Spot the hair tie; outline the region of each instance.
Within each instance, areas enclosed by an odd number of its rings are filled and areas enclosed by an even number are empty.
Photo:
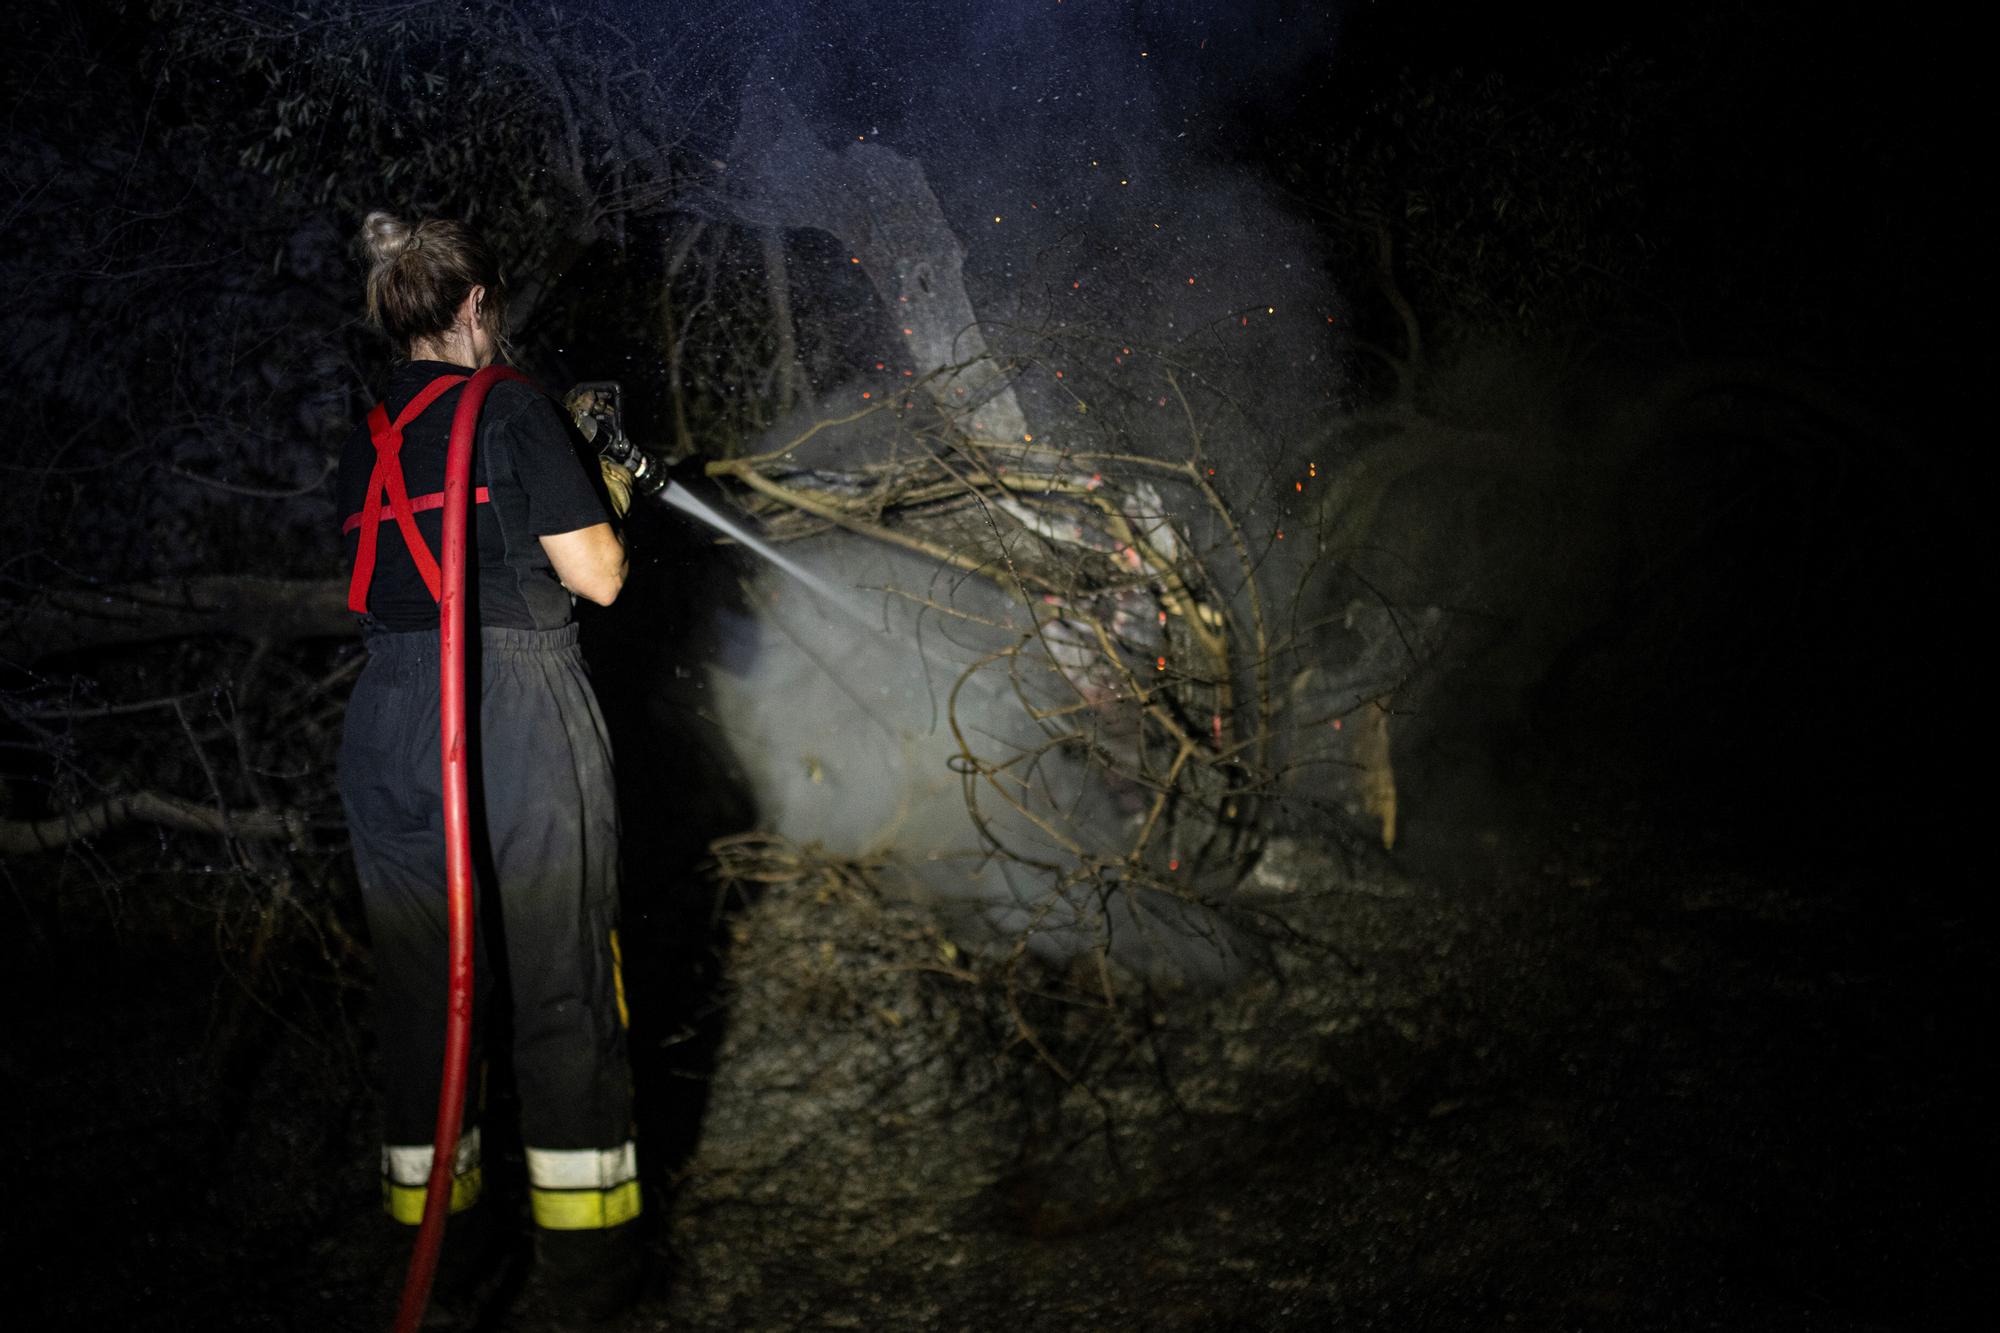
[[[413,230],[404,248],[406,252],[415,252],[421,249],[422,239],[420,231]]]

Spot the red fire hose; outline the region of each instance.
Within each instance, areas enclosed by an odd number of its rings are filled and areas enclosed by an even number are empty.
[[[448,447],[444,492],[440,603],[440,730],[449,932],[449,999],[443,1072],[425,1206],[396,1316],[395,1333],[415,1333],[426,1309],[436,1271],[452,1191],[466,1085],[473,1011],[473,906],[466,715],[464,586],[472,451],[478,418],[487,394],[500,380],[527,378],[510,368],[493,366],[477,371],[463,389],[454,417]]]

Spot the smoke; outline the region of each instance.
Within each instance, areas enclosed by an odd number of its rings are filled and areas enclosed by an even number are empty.
[[[721,220],[785,237],[791,284],[837,320],[844,344],[802,408],[751,445],[754,454],[786,450],[787,483],[840,488],[914,449],[935,411],[953,416],[1001,471],[1103,482],[1095,502],[1064,511],[1030,492],[941,521],[925,537],[992,563],[968,570],[837,531],[785,546],[819,578],[866,599],[875,623],[858,624],[774,569],[751,576],[745,615],[717,610],[728,651],[710,665],[712,716],[754,795],[762,824],[801,845],[884,863],[906,889],[941,907],[966,939],[1016,940],[1053,962],[1100,948],[1146,976],[1226,982],[1260,955],[1230,905],[1258,824],[1323,822],[1328,784],[1352,766],[1307,752],[1284,726],[1234,738],[1237,705],[1204,703],[1183,724],[1209,757],[1254,752],[1262,773],[1219,782],[1205,802],[1163,799],[1130,691],[1097,660],[1088,625],[1105,622],[1139,670],[1203,675],[1184,627],[1203,616],[1234,622],[1265,660],[1193,687],[1201,697],[1259,699],[1271,709],[1355,709],[1399,668],[1368,650],[1406,639],[1337,612],[1310,537],[1320,468],[1332,464],[1331,418],[1342,391],[1332,354],[1337,304],[1310,230],[1279,207],[1225,136],[1245,87],[1245,44],[1270,40],[1252,15],[1220,20],[1191,6],[1001,5],[956,12],[897,4],[810,4],[748,47],[742,99],[702,207]],[[1056,548],[1103,553],[1120,523],[1207,576],[1198,593],[1138,584],[1072,608],[1050,593],[1028,605],[1007,566]],[[1102,712],[1095,731],[1066,731],[1047,720],[1076,714],[1080,701]],[[1192,471],[1149,471],[1087,461],[1106,453]],[[1321,664],[1312,688],[1285,693],[1307,661]],[[1285,789],[1263,777],[1282,768],[1302,775]]]
[[[766,576],[753,583],[750,616],[729,618],[726,653],[711,665],[711,708],[754,787],[761,823],[801,845],[879,864],[889,887],[932,904],[963,942],[1005,949],[1024,936],[1035,956],[1057,963],[1104,946],[1126,967],[1156,977],[1228,981],[1261,953],[1256,942],[1204,907],[1197,896],[1149,887],[1145,870],[1107,867],[1108,854],[1128,843],[1145,807],[1139,793],[1109,784],[1087,756],[1050,742],[1030,710],[1061,705],[1068,693],[1046,657],[1009,651],[1036,640],[1027,610],[984,580],[958,578],[924,559],[875,543],[835,537],[790,548],[814,574],[867,590],[875,625],[863,624],[785,576]],[[888,589],[923,588],[948,614]]]
[[[747,36],[742,61],[743,112],[781,103],[806,140],[767,162],[767,193],[873,209],[884,201],[855,195],[840,160],[849,149],[876,146],[919,164],[965,254],[965,282],[988,338],[1029,364],[1016,389],[1045,399],[1036,421],[1059,440],[1075,411],[1077,374],[1102,375],[1106,393],[1094,409],[1148,406],[1153,421],[1136,420],[1143,437],[1185,436],[1185,422],[1160,373],[1173,365],[1199,365],[1192,387],[1233,403],[1262,437],[1291,429],[1339,399],[1329,348],[1337,309],[1311,229],[1285,211],[1247,165],[1241,106],[1269,81],[1274,49],[1304,60],[1329,33],[1254,7],[1217,16],[1200,5],[1011,4],[960,7],[842,1],[768,7],[733,20]],[[793,274],[800,285],[862,294],[843,270],[851,254],[797,255]],[[722,207],[742,217],[742,119],[712,145],[723,166]],[[877,343],[851,349],[852,366],[865,371],[895,347],[892,321],[872,310]],[[1229,447],[1272,453],[1271,441],[1230,438]]]

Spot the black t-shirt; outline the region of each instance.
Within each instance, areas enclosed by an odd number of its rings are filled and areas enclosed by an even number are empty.
[[[490,391],[481,412],[473,455],[473,485],[488,488],[491,502],[472,506],[476,539],[468,553],[468,622],[485,626],[536,629],[553,628],[570,621],[572,598],[561,586],[537,537],[582,529],[608,520],[590,450],[551,399],[520,381],[501,381]],[[379,525],[376,563],[368,595],[368,608],[380,630],[435,630],[439,611],[392,517]],[[410,497],[442,492],[450,428],[464,385],[454,385],[404,428],[400,459]],[[341,521],[361,512],[376,456],[365,420],[344,447],[338,481]],[[383,402],[391,421],[429,383],[442,374],[471,375],[469,368],[433,361],[411,361],[391,372]],[[414,519],[434,558],[442,563],[442,509],[417,511]],[[359,542],[359,529],[346,533],[344,545],[351,571]]]

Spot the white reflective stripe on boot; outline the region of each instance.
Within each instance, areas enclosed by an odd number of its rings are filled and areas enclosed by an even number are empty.
[[[620,1226],[640,1213],[640,1188],[637,1178],[635,1142],[629,1140],[616,1148],[567,1150],[526,1149],[531,1205],[536,1225],[549,1230],[587,1230]]]
[[[381,1159],[385,1210],[397,1221],[414,1226],[421,1222],[427,1186],[434,1155],[434,1144],[383,1146]],[[449,1211],[456,1214],[472,1206],[481,1194],[482,1182],[480,1129],[475,1125],[462,1133],[454,1153],[454,1176]]]

